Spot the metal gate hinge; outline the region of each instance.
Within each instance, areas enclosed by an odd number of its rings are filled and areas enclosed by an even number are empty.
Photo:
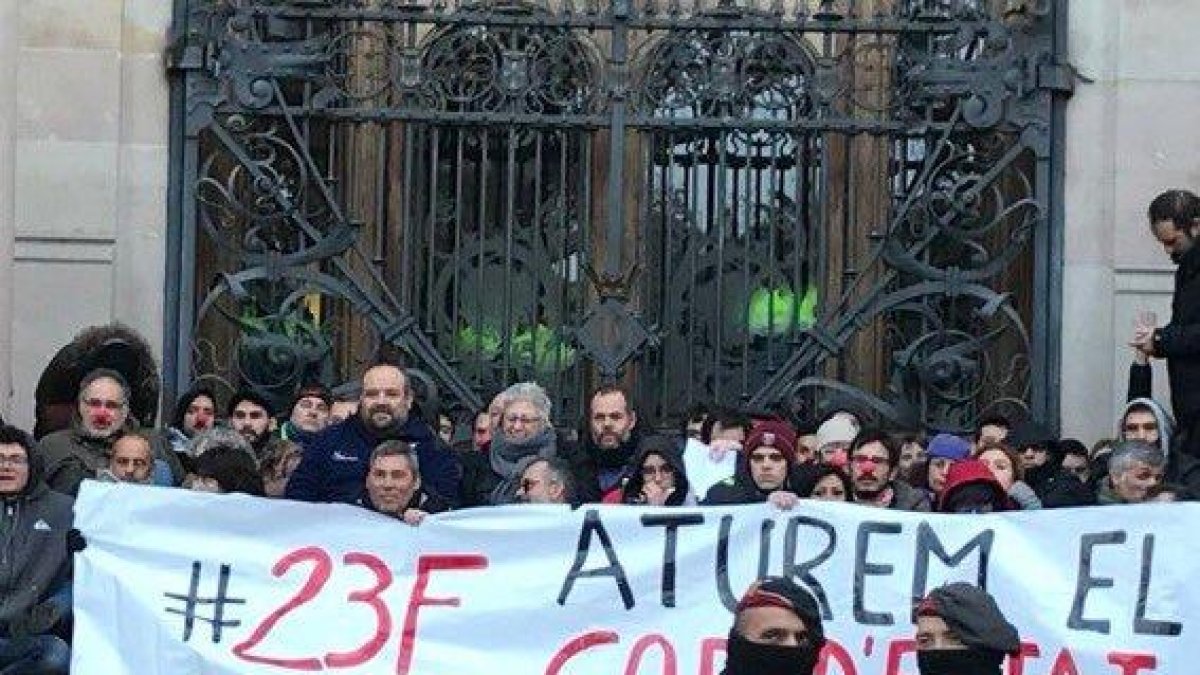
[[[1076,81],[1089,82],[1087,78],[1083,77],[1074,66],[1066,62],[1050,62],[1038,64],[1037,72],[1037,85],[1039,89],[1070,95],[1074,92]]]
[[[204,69],[205,64],[205,51],[203,46],[189,42],[187,38],[183,37],[170,44],[165,51],[166,66],[168,73],[183,71],[192,71]]]

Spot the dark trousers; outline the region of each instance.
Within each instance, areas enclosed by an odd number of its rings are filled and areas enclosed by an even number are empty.
[[[60,638],[50,635],[37,635],[12,639],[0,638],[0,675],[65,675],[69,672],[70,650],[67,644]]]

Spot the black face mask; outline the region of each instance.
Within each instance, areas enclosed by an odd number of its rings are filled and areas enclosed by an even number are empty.
[[[971,649],[953,649],[949,650],[921,650],[917,652],[920,675],[999,675],[1003,654],[991,651]]]
[[[727,645],[727,660],[724,675],[811,675],[819,659],[819,650],[809,646],[782,646],[753,643],[735,632],[731,632]]]

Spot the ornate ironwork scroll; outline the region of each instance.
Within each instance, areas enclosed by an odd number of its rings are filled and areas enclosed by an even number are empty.
[[[547,383],[566,426],[578,419],[592,385],[619,378],[635,388],[644,418],[663,421],[699,401],[809,412],[830,399],[848,400],[890,422],[961,431],[992,409],[1032,413],[1054,423],[1056,249],[1055,104],[1070,91],[1070,71],[1061,64],[1061,3],[966,0],[567,0],[454,2],[450,0],[177,0],[175,41],[169,58],[178,90],[172,275],[181,300],[173,318],[178,347],[168,353],[168,390],[176,392],[195,378],[254,388],[285,402],[304,381],[347,382],[384,348],[398,349],[419,375],[423,398],[476,410],[493,391],[520,378]]]

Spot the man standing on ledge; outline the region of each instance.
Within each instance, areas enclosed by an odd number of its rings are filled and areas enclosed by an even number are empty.
[[[427,491],[450,505],[458,502],[459,469],[452,451],[438,446],[438,439],[429,425],[411,414],[413,395],[407,375],[400,367],[385,364],[372,366],[364,373],[357,414],[327,428],[306,441],[301,462],[287,483],[285,497],[301,501],[357,503],[362,497],[371,454],[376,446],[386,440],[399,440],[411,444],[417,453],[421,482]]]
[[[738,604],[727,642],[727,659],[722,675],[812,675],[825,641],[818,603],[809,592],[788,578],[770,577],[753,584]]]
[[[1186,190],[1168,190],[1155,198],[1149,206],[1148,215],[1151,231],[1177,266],[1172,301],[1172,315],[1169,324],[1160,327],[1138,324],[1132,345],[1149,357],[1166,358],[1173,413],[1177,420],[1181,438],[1177,448],[1194,458],[1200,457],[1200,247],[1195,245],[1200,233],[1200,197]]]

